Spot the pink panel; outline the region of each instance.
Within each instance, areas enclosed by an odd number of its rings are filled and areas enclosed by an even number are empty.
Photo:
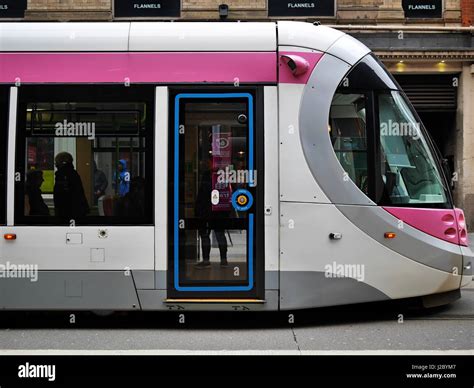
[[[459,232],[459,241],[460,245],[467,246],[469,246],[469,242],[468,238],[467,229],[464,213],[462,209],[457,208],[453,211],[455,211],[456,218]]]
[[[219,53],[208,52],[202,53],[184,53],[0,53],[0,83],[14,83],[18,80],[23,83],[122,83],[128,80],[132,83],[159,82],[167,83],[190,82],[220,82],[233,83],[237,80],[241,82],[276,82],[276,54],[271,52]]]
[[[298,52],[280,51],[278,55],[292,55],[299,56],[307,60],[309,64],[309,68],[307,72],[296,76],[292,73],[288,66],[279,57],[279,83],[306,84],[314,68],[323,55],[323,53],[319,52]]]
[[[455,244],[459,244],[458,225],[455,212],[453,209],[436,209],[416,208],[394,207],[385,207],[383,208],[397,218],[403,221],[413,227],[433,236]]]

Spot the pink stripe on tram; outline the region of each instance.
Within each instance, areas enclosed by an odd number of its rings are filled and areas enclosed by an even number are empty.
[[[382,207],[388,212],[400,220],[404,221],[405,223],[430,235],[455,244],[459,244],[459,237],[458,226],[454,209],[442,209],[420,208],[388,207]]]
[[[14,83],[18,81],[22,83],[122,83],[128,80],[132,83],[144,83],[151,82],[168,83],[191,82],[212,82],[239,83],[260,82],[275,83],[277,79],[276,62],[276,52],[249,52],[221,53],[204,52],[196,53],[130,53],[0,53],[0,83]]]

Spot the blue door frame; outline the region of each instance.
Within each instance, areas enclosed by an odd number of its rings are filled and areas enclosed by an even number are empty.
[[[174,258],[174,287],[177,291],[208,292],[240,292],[251,291],[254,287],[254,236],[255,220],[253,212],[248,214],[248,284],[243,286],[181,286],[179,282],[179,183],[179,163],[180,155],[179,151],[180,107],[180,101],[183,99],[230,99],[237,98],[241,99],[245,98],[248,102],[248,146],[249,150],[248,165],[248,171],[254,171],[254,99],[252,95],[248,93],[182,93],[175,96],[174,109],[174,192],[173,216],[174,220],[173,228],[174,248],[173,252]]]

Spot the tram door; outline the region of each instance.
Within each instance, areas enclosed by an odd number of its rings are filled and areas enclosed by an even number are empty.
[[[9,95],[10,87],[0,87],[0,225],[4,225],[6,222],[6,177],[7,155],[8,124],[9,105]]]
[[[260,194],[258,189],[259,173],[259,163],[256,154],[256,102],[254,93],[222,93],[177,92],[171,95],[171,120],[170,153],[174,159],[170,161],[170,234],[168,298],[208,298],[223,299],[258,298],[263,285],[261,281],[261,261],[264,256],[259,254],[260,243],[256,243],[259,227],[258,213]]]

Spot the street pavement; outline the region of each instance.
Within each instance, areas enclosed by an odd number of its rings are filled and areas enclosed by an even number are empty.
[[[3,313],[0,320],[0,354],[23,354],[35,351],[41,354],[50,354],[54,351],[88,351],[93,353],[99,350],[138,352],[145,351],[179,353],[190,351],[236,351],[240,352],[259,351],[303,353],[309,351],[344,351],[381,350],[392,351],[403,350],[426,351],[456,350],[465,352],[474,349],[473,329],[474,319],[474,288],[463,290],[461,299],[447,306],[426,310],[407,310],[396,305],[388,307],[382,304],[366,305],[360,310],[355,307],[342,307],[301,312],[294,312],[294,324],[287,323],[287,313],[189,313],[185,315],[187,322],[183,324],[178,323],[178,315],[173,312],[120,314],[109,317],[99,317],[86,313],[76,313],[76,324],[69,323],[69,313]]]

